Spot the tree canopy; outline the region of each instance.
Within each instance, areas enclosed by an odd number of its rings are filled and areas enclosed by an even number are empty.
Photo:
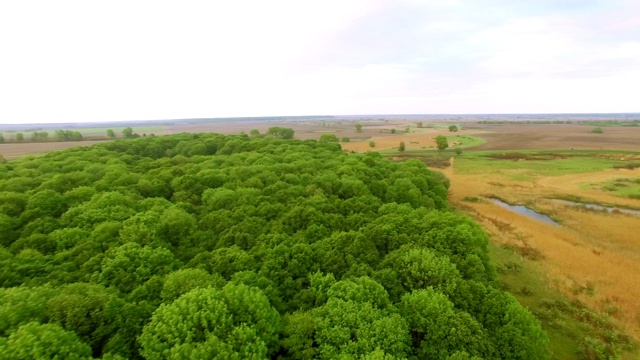
[[[449,146],[447,138],[445,136],[439,135],[440,136],[436,136],[435,141],[436,141],[436,145],[439,151],[442,151],[448,148]]]
[[[337,358],[538,359],[547,357],[547,338],[534,316],[494,284],[494,270],[487,255],[487,236],[478,225],[447,206],[447,182],[419,161],[391,162],[374,152],[359,154],[343,152],[333,137],[324,141],[292,139],[294,130],[274,127],[264,135],[185,134],[125,139],[0,164],[0,327],[0,358],[186,358],[333,359]]]

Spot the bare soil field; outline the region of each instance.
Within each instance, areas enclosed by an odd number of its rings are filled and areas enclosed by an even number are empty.
[[[474,150],[523,150],[546,149],[570,149],[619,150],[625,150],[640,151],[640,127],[604,127],[602,134],[591,133],[593,127],[584,125],[537,124],[527,125],[492,125],[468,124],[465,128],[471,133],[482,130],[482,137],[487,140],[486,144],[474,148]]]
[[[10,160],[18,158],[27,155],[42,155],[51,151],[60,150],[80,146],[90,146],[95,144],[102,143],[109,140],[103,140],[99,141],[88,141],[66,142],[54,142],[32,143],[10,143],[0,144],[0,153],[5,159]]]

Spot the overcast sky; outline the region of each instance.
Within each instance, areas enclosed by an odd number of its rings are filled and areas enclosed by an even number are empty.
[[[0,7],[0,123],[131,120],[211,117],[341,114],[417,114],[604,112],[640,112],[640,0],[459,0],[404,0],[386,1],[364,0],[280,1],[276,0],[178,1],[106,1],[1,1]]]

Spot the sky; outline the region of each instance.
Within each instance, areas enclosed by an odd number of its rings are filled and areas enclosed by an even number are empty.
[[[0,1],[0,123],[40,123],[263,116],[390,114],[571,113],[640,112],[640,0],[322,0],[146,1],[142,0],[78,1],[20,1]]]

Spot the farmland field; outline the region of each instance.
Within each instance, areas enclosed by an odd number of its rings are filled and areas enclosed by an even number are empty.
[[[54,142],[32,143],[10,143],[0,144],[0,153],[5,159],[9,160],[16,159],[23,156],[30,155],[42,155],[50,151],[61,150],[78,146],[89,146],[103,142],[105,141],[71,141],[67,142]]]

